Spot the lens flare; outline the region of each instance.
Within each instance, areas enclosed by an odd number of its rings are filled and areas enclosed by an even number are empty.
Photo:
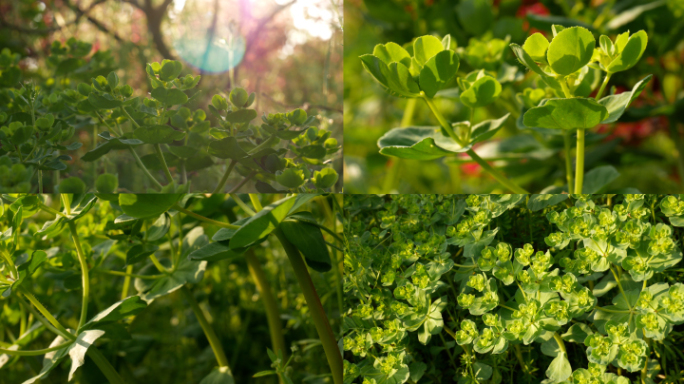
[[[186,34],[174,41],[174,47],[179,56],[187,63],[204,72],[218,73],[225,72],[234,68],[243,60],[246,48],[245,39],[241,36],[232,36],[228,39],[205,36],[194,36]]]

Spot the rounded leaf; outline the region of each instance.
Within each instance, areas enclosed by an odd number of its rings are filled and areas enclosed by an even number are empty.
[[[129,216],[136,218],[146,218],[155,217],[169,210],[177,202],[181,195],[177,194],[119,194],[119,204],[124,213]]]
[[[475,108],[484,106],[492,102],[501,92],[502,88],[500,83],[495,78],[485,75],[476,80],[468,89],[461,94],[460,99],[463,104],[471,108]]]
[[[428,97],[433,97],[440,90],[455,76],[459,66],[459,59],[455,52],[449,50],[445,50],[438,53],[427,61],[420,73],[419,80],[420,87]]]
[[[102,193],[113,193],[117,190],[118,186],[118,179],[116,175],[106,173],[99,175],[96,181],[95,186],[97,192]]]
[[[563,30],[555,36],[548,48],[547,59],[550,66],[557,73],[563,75],[568,75],[573,73],[580,69],[589,63],[592,57],[596,43],[594,36],[589,30],[581,27],[571,27]]]
[[[536,62],[547,63],[546,54],[549,47],[549,43],[546,37],[540,33],[535,33],[527,38],[523,46],[524,51]]]
[[[76,177],[71,177],[62,180],[59,184],[58,189],[60,194],[80,194],[85,193],[86,189],[86,185],[80,178]]]
[[[587,129],[592,128],[608,117],[608,112],[606,108],[593,99],[577,98],[569,99],[550,99],[540,106],[529,109],[524,115],[523,122],[526,126],[531,127],[572,130],[577,129]]]
[[[629,37],[627,42],[614,60],[606,68],[607,72],[612,73],[624,71],[634,66],[639,60],[643,54],[646,48],[648,40],[648,37],[645,31],[642,30]]]

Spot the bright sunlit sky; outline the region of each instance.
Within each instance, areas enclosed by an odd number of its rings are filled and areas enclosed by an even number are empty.
[[[326,41],[332,37],[335,28],[339,27],[338,16],[334,9],[337,0],[297,0],[297,2],[290,6],[288,10],[293,22],[294,28],[289,31],[287,42],[281,52],[281,56],[287,56],[293,53],[295,46],[306,43],[310,38],[317,38]],[[292,0],[248,0],[256,7],[266,7],[269,9],[279,5],[283,5],[288,3]],[[187,1],[197,1],[195,0],[174,0],[174,13],[179,14],[184,8]]]

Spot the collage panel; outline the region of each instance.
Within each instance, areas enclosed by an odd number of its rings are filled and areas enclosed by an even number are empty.
[[[358,193],[672,193],[684,191],[684,154],[682,126],[684,120],[683,65],[684,9],[681,1],[622,0],[608,1],[448,0],[420,1],[388,0],[349,0],[345,2],[345,192]]]
[[[101,0],[69,1],[17,0],[0,2],[0,193],[79,193],[83,189],[105,193],[229,193],[340,192],[342,188],[342,3],[328,0],[164,0]]]
[[[341,317],[343,311],[341,213],[343,195],[291,194],[118,194],[14,194],[0,197],[0,384],[38,383],[125,384],[145,383],[256,384],[321,383],[342,384]]]
[[[674,383],[680,380],[684,361],[684,273],[681,246],[684,233],[684,197],[677,195],[615,194],[469,195],[404,194],[400,195],[345,195],[343,223],[347,245],[344,262],[345,314],[343,325],[345,384],[524,383],[604,383],[623,384]]]

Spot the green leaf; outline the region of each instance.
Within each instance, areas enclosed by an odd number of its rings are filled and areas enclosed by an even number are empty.
[[[305,177],[303,170],[298,169],[294,168],[287,168],[282,171],[278,171],[275,178],[278,183],[288,188],[294,189],[300,187],[304,182],[306,178]]]
[[[141,141],[148,144],[168,144],[174,141],[181,140],[185,137],[186,133],[182,131],[178,131],[167,125],[147,125],[139,128],[134,131],[135,137]]]
[[[119,78],[115,71],[113,71],[108,74],[107,79],[108,84],[112,89],[116,88],[119,82]]]
[[[408,68],[411,64],[411,57],[405,49],[399,45],[393,42],[390,42],[386,44],[380,44],[376,45],[373,51],[373,55],[381,60],[388,65],[393,62],[398,62],[403,64]]]
[[[396,128],[391,130],[379,139],[378,144],[381,154],[407,159],[424,160],[431,160],[467,151],[470,147],[462,147],[455,142],[449,137],[443,135],[440,129],[435,127],[408,127],[406,128]]]
[[[123,105],[123,102],[113,97],[109,94],[100,95],[92,91],[88,96],[88,102],[94,107],[98,109],[112,109],[117,108]]]
[[[496,134],[503,126],[503,124],[510,114],[507,114],[502,117],[498,119],[492,120],[487,120],[477,124],[472,128],[470,144],[474,144],[480,142],[488,140]]]
[[[388,65],[378,58],[372,55],[364,55],[360,57],[364,67],[379,82],[386,87],[389,92],[400,97],[419,97],[420,90],[417,83],[412,78],[407,67],[400,63],[395,62]]]
[[[547,207],[555,205],[568,199],[569,195],[565,194],[534,194],[529,196],[530,198],[527,204],[528,209],[532,211],[538,211]]]
[[[440,90],[455,76],[459,67],[459,59],[455,52],[449,50],[445,50],[438,53],[427,61],[420,73],[419,82],[421,88],[427,96],[432,98]]]
[[[212,370],[210,374],[205,377],[199,384],[235,384],[234,378],[231,372],[229,367],[216,367]]]
[[[196,227],[188,233],[183,241],[181,260],[176,269],[172,272],[159,279],[151,280],[136,278],[135,282],[135,286],[142,299],[149,304],[155,299],[166,295],[179,289],[184,285],[189,283],[194,284],[200,282],[203,278],[207,263],[206,261],[197,261],[191,260],[186,256],[209,243],[205,235],[202,227]],[[156,268],[151,265],[142,270],[157,272]]]
[[[326,272],[332,269],[332,264],[327,246],[319,227],[304,221],[293,219],[289,219],[282,221],[279,227],[283,232],[285,236],[302,254],[306,259],[308,265],[313,269],[319,272]],[[298,215],[308,216],[311,220],[315,220],[314,216],[309,212],[299,212]]]
[[[537,107],[531,108],[524,114],[523,121],[526,126],[531,127],[572,130],[577,129],[589,129],[595,127],[608,116],[608,112],[606,108],[593,99],[577,98],[569,99],[550,99],[543,103]]]
[[[625,92],[615,95],[606,96],[598,102],[605,107],[609,114],[601,123],[606,124],[616,122],[623,115],[625,111],[635,99],[639,96],[651,79],[653,75],[648,75],[637,83],[630,92]]]
[[[187,96],[183,91],[175,88],[171,89],[167,89],[162,87],[159,87],[152,90],[151,95],[153,98],[163,103],[167,106],[180,105],[185,103],[189,100]]]
[[[484,363],[478,362],[477,362],[473,364],[473,372],[475,376],[478,381],[488,380],[492,375],[493,369],[492,371],[492,367]]]
[[[551,363],[548,368],[546,372],[547,377],[555,382],[560,382],[565,380],[572,375],[572,368],[568,359],[565,352],[561,351],[558,355]]]
[[[248,123],[249,122],[256,118],[257,114],[256,110],[252,109],[241,109],[233,112],[229,112],[226,116],[226,121],[236,124]]]
[[[116,175],[106,173],[98,176],[95,183],[95,189],[100,193],[114,193],[118,188],[118,179]]]
[[[246,246],[270,234],[283,220],[287,215],[295,202],[295,196],[288,196],[265,207],[260,211],[246,221],[235,233],[229,244],[230,248],[234,249]]]
[[[81,159],[82,160],[88,162],[96,160],[110,152],[111,150],[122,149],[127,149],[131,147],[143,144],[143,142],[137,139],[116,138],[110,137],[106,131],[107,135],[101,134],[98,136],[104,137],[107,141],[94,149],[86,153]]]
[[[176,204],[181,195],[177,194],[119,194],[119,204],[124,213],[130,216],[138,219],[155,217],[167,211]]]
[[[80,178],[76,177],[72,177],[63,179],[60,183],[58,187],[59,193],[66,194],[81,194],[85,193],[86,189],[86,185]]]
[[[612,166],[600,166],[589,171],[585,175],[582,191],[587,194],[592,194],[597,193],[619,177],[619,172]]]
[[[627,70],[635,65],[639,60],[643,54],[646,48],[648,39],[646,32],[642,30],[630,36],[627,43],[617,56],[606,68],[607,72],[614,73]]]
[[[325,189],[330,188],[336,183],[339,177],[337,172],[332,168],[324,168],[319,171],[314,171],[314,174],[312,180],[314,184],[317,188]]]
[[[546,63],[546,53],[549,47],[549,43],[546,37],[540,33],[535,33],[527,38],[523,46],[524,51],[536,62]]]
[[[154,254],[159,248],[158,246],[151,244],[138,244],[133,246],[127,251],[126,256],[126,265],[132,265],[140,262],[146,260],[149,256]]]
[[[169,60],[164,62],[159,72],[159,76],[160,80],[167,82],[176,79],[180,74],[183,68],[182,64],[178,61]]]
[[[99,326],[110,323],[117,322],[127,317],[136,315],[144,309],[146,308],[147,304],[138,296],[131,296],[112,305],[103,311],[102,311],[95,316],[82,327],[81,330],[85,330],[92,329]]]
[[[234,160],[239,161],[249,156],[240,146],[236,138],[231,136],[217,141],[210,142],[208,152],[210,155],[224,159],[230,159]]]
[[[513,50],[520,63],[524,65],[529,69],[541,76],[542,80],[550,87],[554,89],[558,94],[563,94],[563,91],[561,87],[559,82],[554,78],[542,70],[529,55],[523,48],[516,44],[510,44],[511,49]]]
[[[478,79],[465,91],[460,95],[460,99],[463,104],[471,108],[475,108],[484,106],[492,102],[501,92],[501,85],[495,78],[485,75]]]
[[[441,40],[433,36],[427,35],[426,36],[422,36],[414,40],[413,45],[413,57],[420,66],[421,67],[426,64],[429,60],[440,52],[444,50]]]
[[[547,57],[550,67],[557,73],[563,75],[568,75],[575,72],[589,63],[592,57],[595,47],[596,41],[592,33],[587,29],[580,27],[572,27],[565,29],[556,35],[550,44],[548,50]]]
[[[232,260],[236,259],[242,256],[246,248],[242,248],[234,250],[229,248],[229,246],[219,242],[213,242],[215,243],[210,243],[203,247],[191,253],[188,257],[192,260],[218,261],[227,259]]]

